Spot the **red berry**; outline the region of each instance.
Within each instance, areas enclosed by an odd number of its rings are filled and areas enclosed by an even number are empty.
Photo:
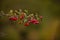
[[[24,16],[20,16],[21,21],[23,18],[24,20]]]
[[[9,20],[14,21],[18,20],[17,19],[17,17],[12,17],[10,18],[9,19]]]
[[[39,24],[39,22],[37,21],[32,24]]]
[[[41,22],[43,17],[44,16],[40,16]]]
[[[36,19],[32,19],[31,22],[33,23],[37,21]]]
[[[43,17],[44,16],[40,16],[41,20]]]
[[[29,26],[30,25],[27,21],[24,25],[25,26]]]
[[[37,19],[33,19],[32,18],[31,23],[36,24],[40,23],[39,22]]]

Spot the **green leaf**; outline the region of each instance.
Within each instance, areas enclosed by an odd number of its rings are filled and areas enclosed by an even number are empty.
[[[25,9],[24,11],[27,13],[28,13],[28,10]]]
[[[24,23],[27,22],[27,19],[24,19]]]

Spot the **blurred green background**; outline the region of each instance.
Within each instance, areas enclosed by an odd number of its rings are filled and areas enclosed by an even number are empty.
[[[60,0],[0,0],[0,10],[3,10],[4,12],[8,12],[11,9],[15,10],[15,9],[27,9],[35,13],[36,12],[39,13],[39,15],[42,15],[43,16],[43,21],[42,21],[42,24],[38,26],[41,27],[39,30],[34,30],[33,29],[28,31],[28,37],[27,37],[28,40],[55,40],[56,39],[56,40],[59,40],[60,39],[60,36],[57,35],[60,35],[60,31],[59,30],[60,30],[59,26],[60,27]],[[21,40],[23,40],[23,37],[19,37],[19,35],[18,32],[14,28],[11,27],[3,28],[3,30],[0,31],[3,31],[9,34],[8,36],[10,36],[6,40],[19,40],[19,38],[20,38]],[[2,38],[2,40],[5,40],[5,38]],[[7,26],[6,24],[5,26]],[[23,28],[22,30],[24,30]],[[11,25],[10,25],[11,26]],[[21,29],[21,28],[20,28]],[[34,35],[33,34],[34,34]],[[18,35],[18,36],[17,35]],[[21,39],[22,38],[22,39]]]

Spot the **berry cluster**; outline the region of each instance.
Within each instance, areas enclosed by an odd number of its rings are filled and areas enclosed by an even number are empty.
[[[29,13],[28,10],[21,11],[23,10],[20,9],[18,10],[11,10],[7,13],[5,13],[2,11],[0,12],[0,16],[7,16],[9,20],[13,22],[13,21],[17,21],[18,24],[24,24],[24,26],[28,26],[32,23],[33,24],[39,24],[42,20],[43,16],[40,16],[36,13]]]

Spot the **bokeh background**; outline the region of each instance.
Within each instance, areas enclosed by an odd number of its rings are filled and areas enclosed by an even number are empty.
[[[20,27],[17,27],[18,30],[19,30],[19,32],[14,28],[15,26],[18,26],[18,24],[15,24],[15,25],[9,25],[9,24],[8,25],[5,23],[5,25],[4,24],[2,26],[0,26],[0,38],[1,40],[60,40],[60,0],[0,0],[0,10],[2,10],[7,13],[11,9],[15,10],[15,9],[23,9],[24,10],[24,9],[28,9],[29,11],[34,12],[34,13],[37,12],[38,14],[43,16],[42,24],[37,26],[37,27],[39,26],[40,28],[38,30],[35,30],[35,29],[29,29],[28,32],[24,31],[24,27],[22,25]],[[6,18],[3,18],[3,22],[7,22],[7,19]],[[1,37],[2,34],[4,37]],[[4,36],[4,35],[7,35],[7,36]],[[20,30],[18,28],[20,28]],[[33,27],[33,25],[32,26]],[[9,26],[7,27],[7,26]],[[14,27],[13,27],[14,26]],[[22,27],[22,28],[21,28]]]

